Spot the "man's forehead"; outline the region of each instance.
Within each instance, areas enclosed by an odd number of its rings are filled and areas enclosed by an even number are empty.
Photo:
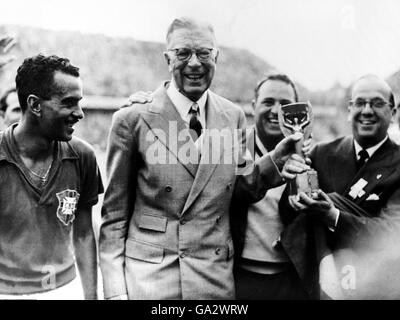
[[[54,74],[53,78],[54,88],[54,93],[57,95],[64,95],[74,93],[82,92],[82,80],[78,77],[71,75],[58,71],[57,70]]]
[[[170,35],[167,44],[168,48],[185,47],[211,47],[211,48],[215,47],[216,43],[214,34],[207,27],[201,26],[197,26],[193,27],[184,27],[174,30]]]
[[[380,95],[389,98],[392,91],[388,84],[383,80],[377,77],[371,77],[373,76],[360,79],[354,84],[352,91],[352,98],[360,97],[364,96],[368,96]]]
[[[262,84],[258,91],[259,91],[259,97],[267,95],[273,97],[271,96],[278,95],[283,95],[287,96],[288,95],[294,98],[295,94],[293,88],[287,83],[283,81],[276,79],[269,79]]]

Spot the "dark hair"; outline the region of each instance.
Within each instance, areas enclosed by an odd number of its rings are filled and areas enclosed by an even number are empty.
[[[8,106],[7,100],[8,96],[12,93],[17,92],[16,88],[14,87],[13,87],[4,92],[0,99],[0,110],[4,112],[7,110]]]
[[[189,18],[183,17],[182,18],[178,18],[174,19],[172,23],[170,25],[167,31],[166,40],[168,45],[169,40],[171,35],[175,30],[179,29],[183,29],[198,28],[199,26],[203,27],[209,31],[212,35],[214,38],[214,42],[215,40],[215,36],[213,28],[210,24],[201,23]]]
[[[277,74],[271,74],[266,76],[261,80],[260,80],[255,88],[255,100],[257,100],[261,86],[266,82],[270,80],[276,80],[281,81],[291,86],[293,90],[295,97],[295,102],[298,102],[298,95],[296,87],[294,83],[287,75],[283,74],[275,73]]]
[[[68,58],[61,58],[55,55],[46,56],[41,54],[27,58],[23,61],[22,65],[18,68],[16,78],[16,88],[21,109],[24,113],[27,107],[27,99],[30,94],[34,94],[43,99],[50,99],[53,94],[56,93],[58,88],[54,86],[54,72],[59,71],[79,78],[79,68],[72,65]]]

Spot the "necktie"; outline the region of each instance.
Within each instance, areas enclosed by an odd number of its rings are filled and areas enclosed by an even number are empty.
[[[199,116],[199,107],[197,103],[194,103],[189,111],[190,117],[189,125],[190,133],[194,141],[196,141],[199,136],[201,135],[202,131],[202,127],[201,123],[198,118]]]
[[[363,148],[360,152],[359,150],[358,156],[359,154],[359,160],[357,162],[357,168],[359,169],[364,165],[367,160],[368,160],[369,156],[368,152],[364,149]]]

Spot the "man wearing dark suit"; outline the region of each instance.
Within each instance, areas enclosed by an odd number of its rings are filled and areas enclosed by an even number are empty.
[[[281,201],[281,211],[282,217],[287,226],[282,235],[282,244],[295,265],[311,296],[315,298],[350,299],[371,298],[400,298],[400,283],[397,279],[400,249],[398,245],[400,227],[400,148],[388,138],[387,130],[396,112],[393,94],[387,83],[373,75],[366,75],[357,80],[352,89],[351,99],[348,109],[352,127],[353,136],[341,138],[329,143],[317,144],[310,155],[313,166],[318,173],[320,187],[319,198],[314,200],[302,192],[299,198],[290,195],[289,202],[295,212],[286,207],[287,202]],[[284,166],[290,166],[295,163],[290,159]]]
[[[274,152],[269,153],[253,164],[250,158],[247,163],[245,153],[241,152],[245,146],[242,139],[233,139],[236,132],[242,138],[245,128],[245,116],[241,109],[208,89],[214,76],[218,54],[213,30],[210,25],[184,18],[174,20],[167,33],[167,50],[164,54],[172,77],[171,82],[166,82],[154,92],[151,103],[139,104],[118,111],[114,116],[109,138],[107,166],[108,182],[102,212],[103,221],[100,234],[100,264],[103,276],[105,299],[231,299],[235,297],[232,269],[233,247],[229,226],[229,205],[236,179],[241,180],[237,187],[257,198],[261,198],[267,189],[283,183],[280,170],[299,137],[288,137],[278,145]],[[239,155],[239,161],[231,161],[235,154]]]

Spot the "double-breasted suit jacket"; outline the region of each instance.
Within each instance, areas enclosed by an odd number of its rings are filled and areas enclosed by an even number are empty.
[[[107,166],[108,180],[102,212],[102,223],[100,235],[100,263],[104,281],[105,298],[126,294],[132,299],[234,299],[234,286],[232,273],[233,247],[229,224],[229,205],[236,180],[239,187],[261,196],[267,188],[282,183],[281,178],[269,156],[264,157],[257,163],[245,162],[249,169],[245,175],[237,176],[237,164],[228,159],[236,147],[242,148],[244,142],[239,139],[236,143],[211,143],[208,131],[231,133],[238,129],[245,130],[245,118],[242,110],[227,100],[209,91],[206,106],[206,127],[200,156],[193,141],[189,139],[188,129],[166,93],[165,84],[153,93],[153,102],[122,109],[115,113],[109,138]]]

